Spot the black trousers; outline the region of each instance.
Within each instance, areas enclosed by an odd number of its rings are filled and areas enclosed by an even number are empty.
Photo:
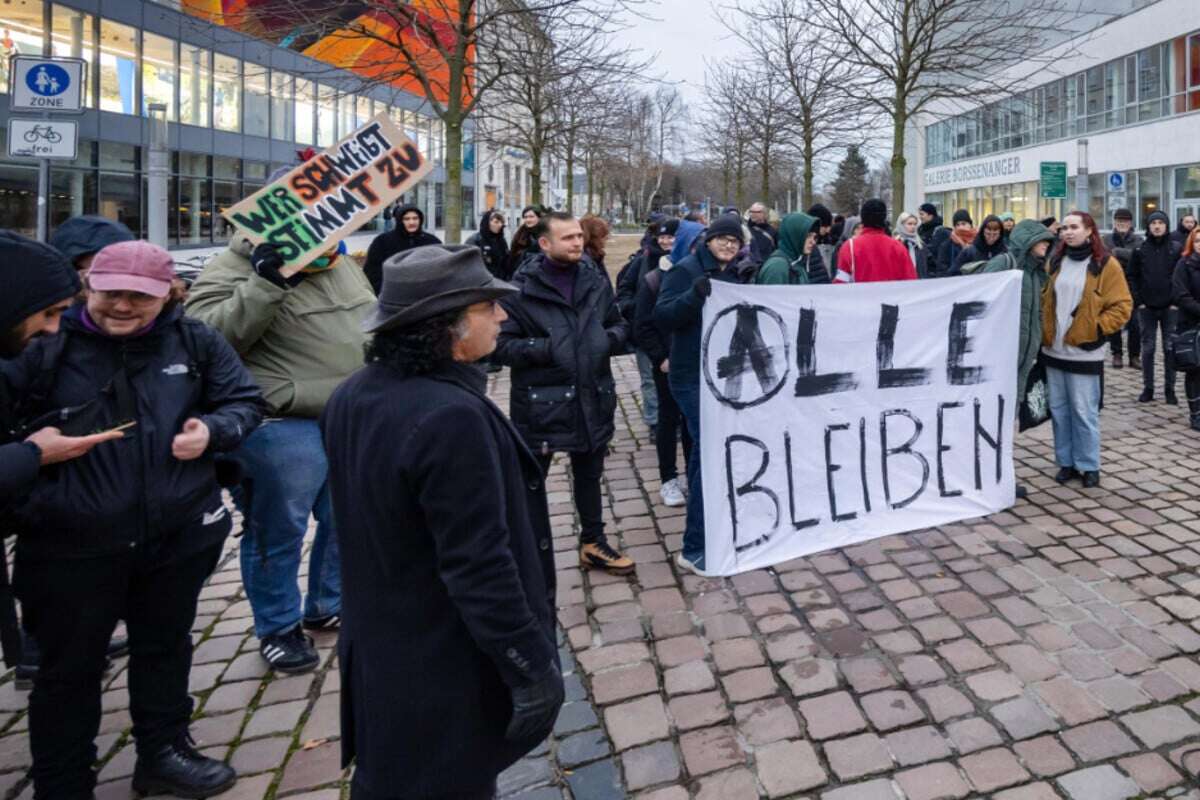
[[[1143,308],[1136,311],[1140,318],[1141,332],[1141,348],[1143,379],[1143,388],[1153,392],[1155,380],[1155,366],[1158,333],[1161,328],[1164,354],[1164,387],[1166,393],[1173,393],[1176,385],[1176,376],[1169,347],[1170,336],[1175,332],[1177,311],[1167,308],[1157,309]]]
[[[1141,328],[1139,311],[1135,310],[1126,326],[1122,330],[1108,336],[1113,356],[1124,356],[1123,335],[1128,337],[1128,350],[1130,358],[1140,358],[1141,346]]]
[[[95,783],[96,738],[101,718],[101,684],[109,639],[118,620],[125,619],[129,640],[128,685],[133,731],[139,756],[174,741],[187,730],[194,705],[187,689],[192,656],[191,628],[195,618],[198,596],[220,557],[222,543],[232,524],[226,514],[205,526],[202,520],[160,539],[119,554],[88,558],[64,559],[21,558],[19,546],[13,581],[22,606],[25,626],[41,650],[41,665],[29,700],[31,772],[36,800],[89,798]]]
[[[581,524],[580,544],[596,543],[604,540],[603,504],[601,481],[607,449],[606,445],[595,451],[588,453],[569,453],[573,482],[573,495],[576,508]],[[544,475],[549,469],[553,454],[538,454],[537,456]]]
[[[356,780],[352,778],[350,800],[406,800],[406,796],[401,794],[393,794],[383,795],[369,790],[364,787]],[[492,800],[497,796],[494,784],[492,788],[478,792],[441,795],[436,797],[422,796],[421,800]]]
[[[681,412],[670,390],[667,374],[655,367],[653,377],[659,404],[658,423],[656,429],[656,448],[661,482],[665,483],[678,477],[677,461],[677,442],[681,436],[686,465],[690,455],[692,442]]]

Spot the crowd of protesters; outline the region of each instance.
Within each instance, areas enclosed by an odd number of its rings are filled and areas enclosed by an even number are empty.
[[[261,656],[279,674],[307,673],[320,665],[310,630],[339,630],[344,763],[355,762],[354,800],[402,796],[492,797],[498,773],[546,737],[564,694],[554,628],[554,567],[544,481],[556,453],[565,456],[579,525],[580,566],[624,576],[637,566],[606,537],[601,484],[619,405],[611,360],[635,352],[641,379],[641,410],[656,449],[662,504],[687,509],[679,568],[706,576],[700,453],[700,321],[714,282],[795,286],[954,278],[1007,270],[1022,272],[1017,398],[1045,391],[1060,483],[1100,486],[1100,411],[1105,364],[1142,369],[1141,403],[1155,400],[1161,336],[1164,402],[1176,404],[1174,342],[1200,328],[1200,228],[1154,212],[1140,235],[1126,209],[1114,212],[1110,234],[1083,211],[1042,221],[953,211],[949,227],[932,204],[892,217],[882,200],[872,198],[842,217],[820,204],[774,221],[763,202],[733,213],[653,218],[629,263],[605,266],[608,222],[528,205],[509,236],[504,214],[489,209],[465,245],[442,245],[416,206],[397,205],[393,228],[374,239],[361,268],[338,242],[313,261],[287,263],[276,247],[237,234],[188,289],[179,282],[171,255],[103,217],[71,218],[46,245],[0,230],[0,269],[8,288],[0,301],[0,493],[6,532],[17,534],[11,586],[0,580],[0,636],[6,662],[31,684],[29,727],[34,798],[91,798],[103,676],[110,658],[127,652],[137,791],[207,798],[237,781],[229,765],[200,753],[189,738],[191,629],[201,588],[217,565],[233,521],[222,490],[244,519],[239,563]],[[507,414],[489,400],[482,364],[511,371]],[[1200,370],[1187,368],[1184,383],[1192,428],[1200,432]],[[310,518],[316,522],[303,595],[297,586]]]

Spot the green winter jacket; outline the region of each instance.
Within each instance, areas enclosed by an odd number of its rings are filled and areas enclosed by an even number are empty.
[[[816,218],[803,213],[792,213],[783,217],[780,224],[779,244],[763,264],[757,274],[756,283],[762,285],[790,285],[809,284],[809,279],[807,262],[810,256],[804,256],[804,244],[807,237],[817,222]]]
[[[1046,259],[1034,257],[1029,250],[1039,241],[1053,242],[1054,237],[1044,225],[1032,220],[1022,220],[1012,230],[1008,243],[1008,252],[1000,254],[990,259],[979,273],[997,272],[1012,269],[1021,269],[1023,273],[1020,309],[1020,328],[1018,352],[1018,403],[1024,400],[1027,380],[1040,352],[1042,336],[1041,297],[1048,278],[1045,267]]]
[[[243,235],[235,234],[228,248],[207,265],[190,290],[185,309],[188,314],[218,329],[234,347],[259,385],[273,415],[317,418],[335,388],[364,364],[364,346],[368,338],[359,325],[376,297],[361,268],[350,259],[341,256],[332,268],[309,275],[295,287],[285,290],[254,273],[248,258],[253,246]]]

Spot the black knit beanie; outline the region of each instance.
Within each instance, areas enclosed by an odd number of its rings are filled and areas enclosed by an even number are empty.
[[[937,216],[937,209],[933,204],[929,203],[924,203],[919,206],[919,211],[923,212],[932,216]]]
[[[964,209],[960,209],[954,212],[952,219],[952,224],[956,225],[963,222],[974,225],[969,212]]]
[[[729,214],[722,214],[709,224],[704,235],[704,243],[721,236],[734,236],[740,243],[745,244],[744,234],[740,218]]]
[[[814,217],[818,220],[821,227],[830,227],[833,223],[833,216],[830,210],[822,204],[818,203],[813,205],[807,212],[809,215]]]
[[[885,229],[887,221],[887,208],[883,201],[879,199],[873,198],[865,201],[861,207],[860,216],[862,224],[866,228]]]
[[[0,331],[8,331],[35,313],[75,295],[82,288],[76,271],[61,253],[49,245],[26,238],[8,230],[0,229],[0,286],[6,287],[0,294]]]

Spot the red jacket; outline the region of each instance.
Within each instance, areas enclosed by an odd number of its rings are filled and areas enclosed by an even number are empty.
[[[858,237],[848,240],[839,248],[837,270],[833,283],[873,282],[918,279],[915,267],[904,245],[887,235],[882,229],[864,228]]]

